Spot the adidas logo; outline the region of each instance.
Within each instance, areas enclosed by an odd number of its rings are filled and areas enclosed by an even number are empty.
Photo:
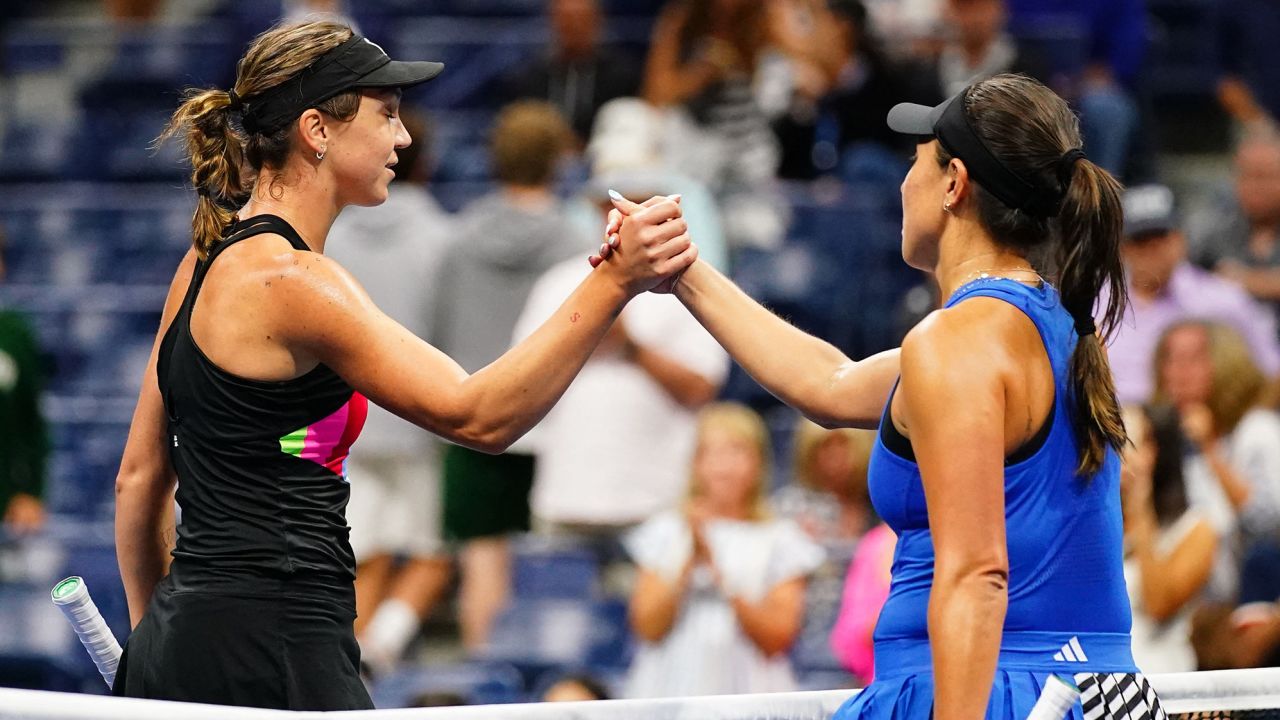
[[[1060,662],[1087,662],[1088,659],[1077,637],[1073,636],[1067,643],[1063,645],[1059,652],[1054,654],[1053,659]]]

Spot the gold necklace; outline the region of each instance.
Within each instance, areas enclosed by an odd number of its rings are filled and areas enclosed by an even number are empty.
[[[1045,283],[1044,278],[1033,268],[1013,268],[1001,271],[1005,273],[1029,273],[1035,276],[1035,280],[1021,280],[996,273],[997,271],[993,269],[974,271],[960,281],[957,287],[962,287],[975,281],[990,279],[1005,279],[1017,282],[1029,283],[1032,282]]]

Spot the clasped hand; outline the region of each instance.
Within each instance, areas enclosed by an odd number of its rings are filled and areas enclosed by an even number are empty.
[[[634,203],[611,191],[611,197],[615,208],[610,211],[604,241],[597,254],[588,259],[594,269],[604,265],[624,274],[626,287],[636,294],[646,291],[672,293],[680,276],[697,258],[697,247],[693,244],[681,212],[679,195],[653,197],[643,203]]]

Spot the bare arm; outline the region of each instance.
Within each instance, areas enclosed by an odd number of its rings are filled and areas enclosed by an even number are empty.
[[[693,565],[692,559],[673,582],[669,582],[653,571],[642,567],[639,571],[636,584],[629,605],[629,620],[632,630],[644,641],[654,643],[661,641],[672,629],[679,611],[681,602],[687,589]]]
[[[769,391],[816,422],[827,427],[874,427],[878,422],[885,403],[899,372],[899,350],[890,350],[856,362],[829,343],[801,331],[775,315],[743,292],[721,273],[705,263],[696,263],[685,272],[676,287],[676,295],[699,321],[752,377]]]
[[[783,653],[790,649],[801,630],[803,619],[806,581],[803,576],[783,582],[772,588],[759,603],[753,603],[740,597],[731,597],[730,601],[736,617],[744,632],[752,642],[765,656],[770,657]]]
[[[1006,389],[1000,361],[974,348],[991,348],[989,323],[982,322],[978,303],[965,303],[944,315],[936,314],[909,334],[902,349],[902,410],[922,476],[935,555],[934,577],[928,609],[928,629],[933,656],[936,720],[975,720],[985,714],[999,651],[1001,634],[1008,601],[1008,560],[1004,516],[1004,479]]]
[[[116,482],[115,534],[117,558],[128,604],[131,626],[136,626],[142,617],[157,583],[167,573],[174,539],[173,496],[176,479],[168,454],[167,422],[158,385],[156,365],[160,342],[180,306],[191,279],[196,256],[191,250],[177,269],[166,300],[161,323],[145,373]]]
[[[528,338],[483,369],[469,376],[457,363],[383,314],[348,273],[327,257],[302,252],[297,266],[286,260],[273,311],[280,314],[276,326],[288,345],[305,349],[376,403],[446,439],[486,452],[500,452],[535,425],[567,388],[628,299],[696,259],[676,202],[664,201],[637,213],[622,230],[623,246],[614,259],[593,271],[546,322]]]
[[[1275,301],[1280,300],[1280,270],[1273,268],[1251,268],[1232,262],[1224,262],[1219,264],[1218,269],[1219,273],[1241,284],[1254,298],[1264,301]]]
[[[627,338],[624,342],[623,354],[665,391],[674,400],[687,408],[696,409],[714,399],[719,389],[717,385],[695,371],[659,352]]]
[[[679,31],[687,14],[683,7],[672,5],[663,10],[654,26],[650,50],[646,64],[643,91],[644,99],[658,107],[680,104],[697,95],[723,75],[722,69],[710,62],[699,59],[683,62],[680,57]]]
[[[1146,613],[1159,623],[1171,618],[1204,587],[1212,570],[1217,544],[1216,534],[1206,521],[1200,519],[1168,555],[1158,550],[1158,526],[1153,507],[1148,503],[1136,509],[1130,520],[1128,540],[1139,570],[1142,606]]]
[[[1240,123],[1249,124],[1268,121],[1269,117],[1266,111],[1257,101],[1255,96],[1248,86],[1240,78],[1232,76],[1226,76],[1219,81],[1217,89],[1218,99],[1225,110]]]

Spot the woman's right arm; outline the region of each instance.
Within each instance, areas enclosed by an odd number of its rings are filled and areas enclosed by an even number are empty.
[[[680,104],[697,95],[719,78],[722,72],[712,63],[704,60],[681,61],[679,42],[680,29],[687,13],[683,5],[674,3],[665,7],[654,26],[650,50],[646,64],[643,85],[643,95],[645,100],[658,107]]]
[[[335,371],[357,390],[382,407],[446,439],[483,452],[500,453],[537,423],[565,391],[628,300],[693,262],[697,256],[676,203],[666,200],[635,214],[622,231],[625,246],[614,259],[596,268],[540,328],[505,354],[473,374],[381,312],[351,275],[330,259],[314,253],[296,252],[280,256],[271,302],[264,309],[284,346],[310,355]]]
[[[660,642],[670,631],[674,625],[684,595],[687,589],[693,564],[691,559],[672,583],[653,571],[645,568],[639,568],[636,585],[629,606],[629,620],[633,631],[643,640],[650,643]]]
[[[117,557],[129,610],[131,626],[136,627],[143,615],[156,585],[168,570],[171,549],[174,541],[173,493],[177,479],[170,462],[166,440],[167,424],[157,377],[157,358],[161,341],[176,314],[191,281],[196,255],[190,250],[177,269],[166,300],[161,322],[143,380],[116,481],[115,537]]]
[[[1149,504],[1135,510],[1130,516],[1130,531],[1127,538],[1139,571],[1142,609],[1157,622],[1163,622],[1171,618],[1204,587],[1212,571],[1217,544],[1216,533],[1206,520],[1197,519],[1171,552],[1165,553],[1158,548],[1159,528],[1153,507]]]
[[[680,277],[675,293],[691,312],[743,368],[766,389],[819,424],[828,427],[873,427],[878,423],[886,401],[899,372],[899,350],[894,349],[854,362],[834,346],[794,327],[751,298],[726,277],[705,263],[695,263]]]

